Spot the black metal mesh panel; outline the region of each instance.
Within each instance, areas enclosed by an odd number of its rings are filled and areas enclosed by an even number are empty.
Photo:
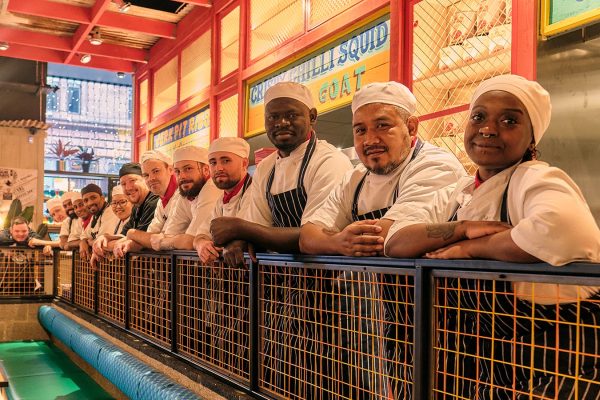
[[[178,350],[194,359],[218,369],[245,382],[249,381],[250,366],[249,365],[249,270],[245,268],[232,268],[218,262],[211,266],[202,266],[197,258],[185,257],[177,260],[178,288]]]
[[[158,343],[165,345],[171,345],[171,282],[170,278],[171,266],[171,256],[134,255],[130,259],[130,325],[131,329],[147,336]]]
[[[35,296],[48,294],[52,293],[51,289],[46,290],[45,287],[52,288],[52,274],[53,262],[51,257],[43,255],[41,249],[15,248],[0,248],[0,297],[25,296]]]
[[[70,301],[72,298],[72,281],[73,279],[72,274],[73,252],[69,251],[60,251],[58,254],[58,274],[57,291],[57,295],[62,298]]]
[[[259,271],[262,290],[259,295],[261,342],[259,350],[262,369],[259,380],[260,388],[273,394],[295,399],[320,398],[336,399],[349,398],[374,399],[411,398],[413,367],[413,277],[408,275],[385,274],[278,266],[262,264]]]
[[[95,295],[94,276],[95,274],[88,260],[82,260],[78,253],[75,256],[75,265],[74,270],[75,274],[74,285],[75,283],[74,296],[74,303],[89,310],[94,310],[94,299]]]
[[[99,263],[98,272],[98,314],[108,318],[120,324],[125,324],[125,258],[116,258],[109,256]]]
[[[600,297],[597,293],[588,299],[577,286],[561,285],[569,294],[559,299],[556,284],[529,283],[445,277],[436,279],[434,298],[434,324],[435,352],[434,397],[441,399],[471,399],[475,398],[514,399],[600,399],[600,355],[598,351],[600,344]]]

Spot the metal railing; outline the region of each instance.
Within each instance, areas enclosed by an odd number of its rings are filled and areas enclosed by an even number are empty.
[[[46,298],[53,295],[54,281],[55,283],[54,268],[55,262],[52,256],[48,256],[44,255],[41,249],[35,249],[24,247],[0,247],[0,299],[29,299]]]
[[[71,300],[66,289],[57,290],[59,297],[135,334],[258,397],[305,399],[469,399],[474,398],[515,399],[594,398],[600,397],[600,311],[600,297],[594,289],[600,286],[600,264],[575,264],[558,268],[543,264],[513,264],[484,261],[401,260],[377,258],[315,257],[261,254],[256,265],[248,261],[245,268],[230,268],[220,263],[204,267],[191,252],[131,254],[124,260],[105,260],[95,272],[75,255],[73,282],[66,281],[69,269],[61,263],[70,256],[60,255],[58,287],[68,288],[70,283],[75,297]]]

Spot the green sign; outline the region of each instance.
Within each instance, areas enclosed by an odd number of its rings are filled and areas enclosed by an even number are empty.
[[[588,11],[600,8],[600,0],[551,0],[550,19],[550,24],[558,23],[572,17],[576,17]]]
[[[577,28],[594,22],[600,20],[600,0],[543,0],[541,13],[542,17],[541,29],[544,36],[549,36]]]

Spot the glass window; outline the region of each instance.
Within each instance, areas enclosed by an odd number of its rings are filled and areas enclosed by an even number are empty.
[[[141,81],[139,87],[139,124],[141,125],[145,124],[148,120],[148,80],[146,79]]]
[[[304,31],[304,13],[302,0],[250,0],[250,29],[251,33],[250,42],[250,48],[251,60],[275,48],[282,43]]]
[[[220,58],[220,76],[221,78],[236,70],[239,65],[239,20],[240,8],[237,6],[221,20],[220,31],[220,49],[221,53]]]
[[[81,84],[79,83],[70,82],[67,91],[67,112],[75,114],[80,114],[81,110],[81,106],[80,102],[81,98]]]
[[[177,103],[177,77],[178,73],[177,69],[178,63],[177,57],[175,57],[160,68],[154,73],[153,92],[153,111],[152,116],[154,117],[169,109]]]
[[[211,69],[211,31],[209,30],[203,34],[182,51],[181,58],[181,99],[186,99],[206,88],[210,85]]]
[[[221,101],[219,105],[219,137],[238,137],[238,95],[236,94]]]

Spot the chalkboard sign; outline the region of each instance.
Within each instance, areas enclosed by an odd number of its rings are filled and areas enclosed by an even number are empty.
[[[541,20],[542,36],[550,36],[576,28],[600,20],[600,0],[542,0]]]

